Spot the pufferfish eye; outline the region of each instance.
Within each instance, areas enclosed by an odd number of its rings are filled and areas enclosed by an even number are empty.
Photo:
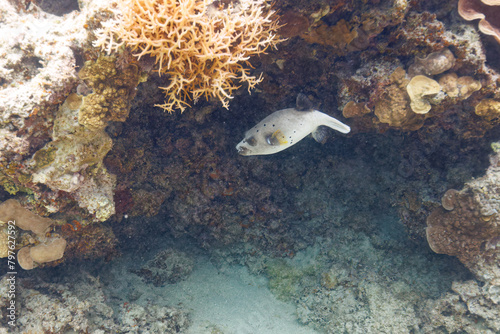
[[[253,137],[251,137],[246,140],[249,145],[252,146],[256,146],[257,144],[257,139],[256,141],[255,137],[251,136]]]

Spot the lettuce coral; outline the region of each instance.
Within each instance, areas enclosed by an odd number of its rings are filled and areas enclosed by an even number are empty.
[[[249,56],[264,52],[270,46],[275,46],[280,40],[275,33],[279,25],[274,18],[274,12],[265,0],[243,0],[228,3],[209,0],[198,1],[190,0],[168,0],[164,1],[150,0],[116,0],[113,19],[102,22],[102,28],[96,30],[97,39],[93,44],[109,52],[118,51],[123,46],[129,47],[138,59],[148,56],[154,58],[158,73],[168,75],[170,81],[168,85],[162,88],[165,92],[167,100],[160,107],[170,112],[176,109],[185,110],[189,100],[197,101],[201,96],[218,98],[226,109],[234,91],[238,88],[232,81],[237,80],[248,83],[250,90],[263,78],[249,75],[249,71],[244,65],[248,65]]]
[[[499,23],[500,15],[500,1],[496,0],[459,0],[458,5],[458,11],[461,17],[469,21],[477,19],[481,19],[478,26],[479,30],[485,34],[493,36],[500,44],[500,27]]]
[[[428,100],[428,97],[433,96],[439,93],[441,89],[441,87],[438,82],[432,79],[422,75],[417,75],[411,79],[407,86],[407,91],[409,96],[411,100],[410,106],[413,111],[418,114],[425,114],[429,112],[431,108],[431,104]]]

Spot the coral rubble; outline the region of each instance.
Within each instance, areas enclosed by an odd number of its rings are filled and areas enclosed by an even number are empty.
[[[150,305],[145,307],[134,303],[126,303],[117,310],[113,310],[106,302],[107,298],[98,277],[94,277],[85,272],[80,272],[80,276],[71,282],[56,284],[50,284],[38,278],[32,280],[20,289],[19,297],[22,301],[22,310],[16,323],[16,329],[21,333],[62,333],[70,331],[81,333],[87,332],[94,333],[120,332],[127,333],[142,333],[142,332],[171,334],[184,332],[189,325],[190,321],[187,312],[177,307]],[[2,294],[0,301],[0,306],[7,308],[7,280],[3,277],[0,290]],[[0,323],[4,324],[5,318],[1,318]],[[0,331],[5,329],[1,326]]]
[[[466,333],[477,334],[491,334],[498,333],[500,330],[498,301],[500,296],[498,286],[480,286],[476,281],[466,281],[452,283],[452,291],[437,300],[428,301],[427,305],[428,311],[425,315],[425,320],[423,328],[426,333],[434,333],[438,328],[449,333],[461,331]]]

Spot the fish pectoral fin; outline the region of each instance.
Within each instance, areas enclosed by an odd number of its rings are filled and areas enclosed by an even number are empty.
[[[319,126],[312,132],[312,136],[318,143],[325,144],[328,138],[328,128],[325,126]]]

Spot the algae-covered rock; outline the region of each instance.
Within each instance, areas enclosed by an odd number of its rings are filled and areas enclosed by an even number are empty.
[[[78,114],[82,104],[82,98],[75,94],[71,94],[57,112],[51,141],[34,154],[31,162],[33,166],[33,182],[44,183],[53,190],[59,190],[75,194],[79,205],[85,208],[100,221],[107,220],[114,212],[113,191],[115,183],[115,177],[108,173],[102,162],[104,157],[112,147],[112,140],[103,129],[92,130],[78,124]]]
[[[87,61],[82,69],[79,73],[79,77],[84,81],[85,85],[94,91],[83,98],[83,103],[79,111],[78,118],[79,123],[90,129],[98,129],[106,127],[109,121],[117,121],[121,122],[125,121],[128,116],[130,109],[130,104],[136,93],[136,88],[140,81],[140,73],[137,65],[131,64],[126,65],[125,68],[118,68],[115,57],[100,56],[95,62]]]

